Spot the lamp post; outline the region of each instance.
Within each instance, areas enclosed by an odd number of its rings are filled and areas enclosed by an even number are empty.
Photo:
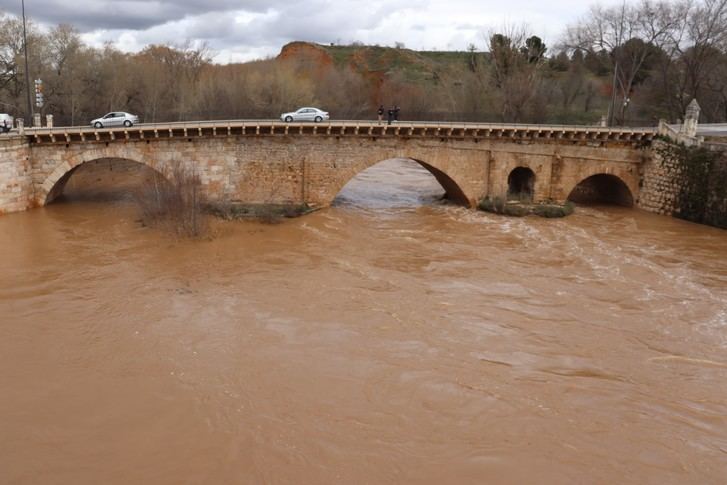
[[[29,121],[32,121],[34,114],[30,91],[30,78],[28,58],[28,49],[26,27],[26,20],[25,13],[24,0],[21,0],[22,13],[23,29],[24,52],[25,68],[26,87],[27,99],[27,107],[28,111]]]

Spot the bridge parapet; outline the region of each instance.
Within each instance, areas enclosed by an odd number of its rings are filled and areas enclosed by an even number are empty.
[[[24,134],[32,144],[72,144],[102,142],[106,143],[143,140],[150,141],[158,139],[245,136],[294,136],[377,137],[418,138],[440,140],[491,140],[521,142],[546,142],[579,145],[604,146],[616,144],[636,144],[641,146],[650,144],[657,133],[657,129],[622,128],[564,125],[535,125],[513,124],[416,122],[398,122],[390,125],[371,121],[333,121],[325,123],[287,123],[279,121],[255,120],[231,120],[227,121],[213,121],[141,124],[130,127],[107,128],[79,127],[40,128],[26,129]]]
[[[696,129],[693,135],[685,131],[682,125],[677,125],[677,127],[671,126],[664,120],[660,120],[657,131],[658,135],[666,137],[679,143],[682,143],[688,146],[700,146],[704,141],[704,136],[696,136]]]

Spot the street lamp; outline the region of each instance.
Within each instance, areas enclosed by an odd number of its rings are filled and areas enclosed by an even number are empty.
[[[23,27],[24,54],[25,64],[26,91],[27,95],[27,106],[29,118],[29,122],[33,122],[32,121],[34,114],[33,108],[31,100],[30,87],[30,78],[28,58],[28,49],[26,27],[26,20],[25,13],[24,0],[21,0],[22,17]]]

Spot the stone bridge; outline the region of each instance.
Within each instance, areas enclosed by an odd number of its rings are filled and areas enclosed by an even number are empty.
[[[414,160],[434,175],[446,192],[447,197],[463,205],[473,206],[481,197],[503,195],[515,188],[528,190],[536,201],[549,200],[564,201],[580,190],[615,192],[609,195],[624,205],[637,204],[645,165],[651,157],[650,147],[656,136],[656,129],[625,129],[579,126],[401,122],[390,125],[369,122],[285,123],[274,121],[228,121],[151,124],[106,129],[86,128],[46,128],[26,129],[20,135],[0,137],[0,213],[23,210],[47,204],[62,192],[65,183],[77,168],[87,162],[109,159],[122,159],[146,165],[163,174],[175,164],[182,164],[194,169],[200,176],[206,196],[211,200],[251,203],[307,203],[317,208],[329,205],[346,183],[362,171],[383,160],[401,158]]]

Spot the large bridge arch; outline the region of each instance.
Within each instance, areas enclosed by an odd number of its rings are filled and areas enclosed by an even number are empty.
[[[485,195],[487,188],[489,159],[486,151],[461,150],[451,146],[431,146],[419,143],[393,144],[376,143],[354,153],[344,146],[341,151],[333,150],[333,155],[325,155],[323,160],[314,154],[310,155],[315,161],[311,161],[311,166],[326,167],[324,174],[316,173],[317,177],[311,177],[305,182],[309,189],[308,199],[321,206],[328,206],[348,183],[363,171],[385,160],[400,159],[410,160],[418,164],[432,174],[444,190],[447,198],[460,205],[472,207]]]
[[[162,178],[166,178],[163,173],[147,164],[134,160],[122,158],[100,158],[98,159],[90,160],[76,165],[64,174],[55,183],[45,196],[43,201],[43,205],[50,204],[66,192],[66,185],[77,171],[88,165],[98,162],[108,162],[109,168],[113,168],[115,163],[118,172],[119,165],[128,169],[129,164],[138,166],[141,170],[145,169],[149,171],[148,173],[141,172],[136,175],[149,178],[155,175]],[[108,192],[108,186],[101,190]],[[128,189],[128,187],[122,187],[122,193],[124,188]],[[93,187],[91,191],[93,194]]]
[[[127,145],[112,145],[98,147],[64,156],[57,160],[45,160],[45,163],[49,168],[46,174],[36,187],[35,194],[36,203],[42,206],[50,203],[60,195],[71,176],[82,166],[90,162],[105,160],[121,160],[148,167],[163,176],[164,165],[155,161],[142,151]]]
[[[421,160],[412,159],[432,174],[445,191],[445,197],[450,200],[460,205],[467,206],[471,206],[472,204],[471,200],[456,181],[446,173],[439,169]]]
[[[385,156],[380,159],[376,158],[355,164],[350,170],[347,170],[345,176],[339,178],[331,188],[330,194],[333,194],[327,204],[330,205],[338,194],[343,190],[345,186],[364,171],[379,164],[387,160],[408,160],[414,162],[429,172],[437,181],[445,192],[445,197],[458,205],[469,207],[472,203],[470,199],[458,182],[443,170],[428,162],[417,158],[404,156]]]

